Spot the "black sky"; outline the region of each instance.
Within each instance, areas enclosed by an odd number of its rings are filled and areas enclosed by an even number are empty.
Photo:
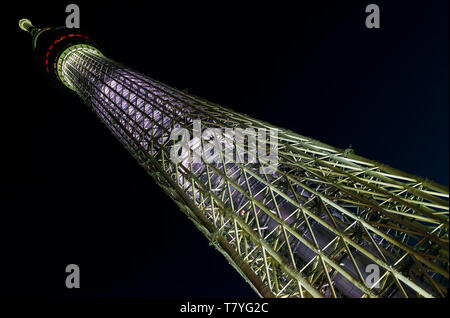
[[[100,40],[104,54],[151,77],[209,100],[340,148],[351,144],[357,154],[449,186],[449,70],[448,1],[375,1],[381,8],[381,30],[370,30],[365,27],[365,7],[369,1],[333,1],[257,2],[244,4],[230,1],[185,2],[78,1],[81,11],[81,26]],[[80,99],[69,92],[51,87],[38,76],[33,64],[30,37],[18,28],[17,21],[26,16],[37,26],[59,26],[65,23],[67,1],[58,4],[15,1],[2,21],[3,81],[2,123],[3,195],[0,217],[0,297],[254,297],[254,293],[239,275],[165,195]],[[81,267],[81,290],[65,289],[65,266],[72,262]]]

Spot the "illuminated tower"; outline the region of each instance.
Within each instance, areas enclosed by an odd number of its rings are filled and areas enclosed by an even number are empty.
[[[94,42],[82,33],[64,28],[36,29],[29,20],[22,19],[18,25],[32,35],[38,65],[47,74],[77,93],[215,247],[219,250],[261,297],[446,297],[449,275],[449,216],[448,188],[356,155],[349,149],[344,151],[255,119],[172,88],[111,60],[103,55]]]

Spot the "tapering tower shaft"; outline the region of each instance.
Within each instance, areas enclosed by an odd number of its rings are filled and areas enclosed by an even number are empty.
[[[183,211],[262,297],[444,297],[448,291],[448,188],[324,144],[179,91],[106,58],[93,44],[73,43],[62,48],[55,58],[54,69],[59,79],[82,98],[128,150]],[[380,274],[372,279],[373,268]],[[165,226],[170,236],[169,221]]]

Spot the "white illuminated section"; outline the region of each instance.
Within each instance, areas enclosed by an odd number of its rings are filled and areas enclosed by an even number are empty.
[[[61,57],[61,69],[63,80],[79,94],[111,131],[177,203],[181,207],[178,189],[182,191],[199,207],[206,218],[225,236],[229,243],[242,253],[245,245],[245,258],[258,274],[272,284],[271,275],[276,275],[276,269],[269,268],[268,262],[275,262],[275,253],[267,259],[270,248],[281,255],[277,266],[282,267],[285,262],[306,276],[311,275],[322,265],[318,261],[333,258],[333,266],[329,266],[328,278],[324,276],[318,281],[301,281],[311,295],[335,296],[337,291],[343,297],[359,297],[376,292],[370,289],[362,282],[370,273],[364,269],[375,262],[380,265],[382,275],[392,270],[392,264],[398,264],[408,255],[388,236],[392,230],[382,228],[370,238],[364,236],[374,228],[364,231],[360,224],[361,216],[366,213],[359,203],[342,190],[353,191],[360,195],[361,184],[342,173],[334,173],[332,169],[349,166],[351,172],[361,171],[358,176],[374,169],[375,164],[358,160],[319,166],[310,156],[319,161],[342,156],[337,150],[313,143],[308,140],[285,131],[279,141],[283,144],[282,153],[290,160],[285,160],[274,174],[261,174],[259,164],[234,161],[228,163],[199,161],[191,162],[187,156],[176,164],[170,161],[171,132],[179,128],[187,128],[192,132],[195,121],[201,119],[202,129],[217,128],[229,123],[233,127],[269,127],[268,125],[180,92],[117,63],[103,56],[95,48],[77,47],[69,50]],[[287,270],[275,278],[285,286],[282,291],[299,298],[299,283],[290,285],[296,278]],[[408,284],[410,289],[429,296],[430,285],[418,280],[412,281],[401,273],[396,272],[397,277]],[[236,219],[223,217],[223,212],[227,208],[247,222],[248,228],[239,228]],[[202,136],[193,136],[189,141],[190,148],[195,153],[205,141]],[[353,252],[349,258],[349,249],[340,243],[341,238],[348,235],[359,245],[352,245]],[[175,182],[177,189],[156,173],[155,164]],[[394,287],[385,292],[394,297],[400,295],[403,291]],[[380,249],[388,251],[381,262],[377,257]],[[233,146],[237,144],[221,138],[219,142]],[[247,240],[243,234],[246,230],[246,236],[257,235],[257,239]],[[402,240],[415,239],[406,233]],[[392,251],[402,250],[397,257]],[[387,197],[383,191],[377,198]],[[332,198],[337,193],[343,197]],[[263,249],[261,241],[267,242]],[[336,181],[337,188],[331,191]],[[384,199],[380,206],[389,201]],[[331,288],[328,279],[333,280]],[[370,194],[372,189],[363,192]]]

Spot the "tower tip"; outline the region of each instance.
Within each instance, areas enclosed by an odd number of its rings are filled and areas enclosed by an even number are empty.
[[[33,26],[30,20],[25,18],[21,18],[18,23],[20,28],[21,29],[27,32],[29,32],[31,26],[32,28]]]

